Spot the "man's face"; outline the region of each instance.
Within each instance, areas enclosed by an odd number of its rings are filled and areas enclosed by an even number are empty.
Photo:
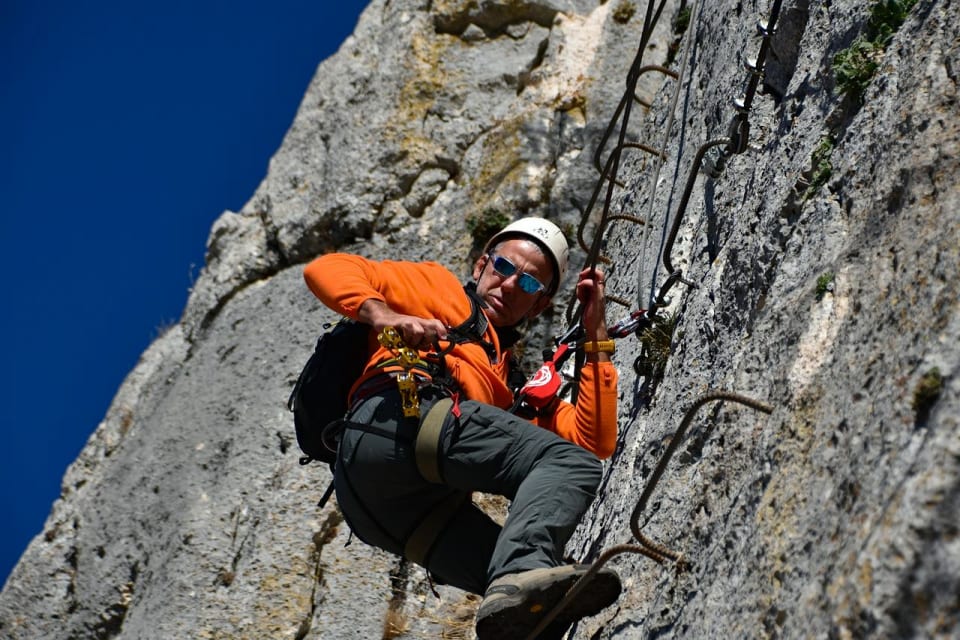
[[[535,278],[547,288],[551,285],[554,275],[550,259],[531,241],[520,239],[510,239],[496,246],[491,252],[494,257],[499,256],[509,261],[517,269],[511,276],[504,276],[494,268],[494,258],[487,255],[480,256],[474,265],[473,277],[477,284],[477,292],[489,307],[486,312],[492,324],[499,327],[510,326],[539,314],[549,305],[550,299],[545,290],[535,293],[527,293],[521,288],[519,280],[522,274],[526,273]]]

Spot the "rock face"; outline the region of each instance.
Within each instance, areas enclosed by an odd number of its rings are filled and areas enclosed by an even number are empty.
[[[321,65],[265,180],[240,213],[225,212],[210,233],[207,262],[180,322],[147,350],[63,482],[62,496],[0,593],[0,636],[14,638],[470,638],[476,599],[442,586],[436,599],[420,568],[353,542],[335,507],[313,507],[330,478],[326,468],[300,467],[285,398],[323,323],[332,319],[301,284],[302,262],[333,247],[379,257],[437,260],[466,275],[472,225],[519,214],[547,215],[576,234],[586,209],[585,244],[601,229],[611,293],[628,306],[610,305],[610,322],[648,304],[670,274],[658,259],[675,220],[681,218],[669,262],[690,285],[675,284],[660,315],[674,319],[671,339],[621,338],[616,359],[621,371],[620,441],[597,499],[567,551],[587,561],[612,545],[631,541],[630,515],[688,407],[708,389],[737,391],[773,405],[769,416],[729,402],[708,404],[696,414],[639,519],[645,534],[683,554],[686,571],[630,553],[613,559],[627,587],[617,606],[579,624],[571,637],[954,637],[960,634],[960,368],[960,120],[957,103],[958,9],[950,0],[919,0],[901,24],[882,31],[867,0],[666,3],[643,62],[669,65],[679,78],[655,72],[642,75],[626,139],[665,149],[663,164],[635,145],[624,149],[608,215],[642,217],[644,226],[618,216],[601,221],[606,181],[595,207],[588,207],[599,177],[592,158],[620,99],[648,9],[640,1],[374,0],[341,50]],[[761,92],[752,100],[746,144],[710,176],[696,173],[697,152],[706,141],[730,137],[735,100],[749,85],[743,64],[761,48],[754,24],[779,8]],[[866,52],[863,94],[843,92],[836,75],[850,47]],[[534,353],[564,324],[563,300],[528,341]],[[688,40],[676,34],[680,14],[689,16]],[[726,139],[705,155],[715,166]]]

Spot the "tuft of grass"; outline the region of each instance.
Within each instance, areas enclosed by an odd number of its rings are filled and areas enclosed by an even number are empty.
[[[410,627],[410,622],[408,617],[401,611],[388,609],[384,622],[382,640],[392,640],[400,637],[406,634]]]
[[[912,405],[917,422],[923,422],[928,416],[930,411],[939,398],[943,388],[943,378],[939,369],[936,366],[925,373],[918,382],[914,390]]]
[[[816,287],[816,298],[818,301],[822,299],[827,292],[833,292],[834,288],[835,276],[833,272],[828,271],[818,277]]]

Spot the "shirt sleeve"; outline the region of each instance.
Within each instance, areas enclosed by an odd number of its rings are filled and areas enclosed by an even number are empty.
[[[612,362],[600,362],[598,363],[585,363],[581,371],[579,392],[576,405],[561,401],[552,415],[546,419],[541,418],[538,422],[541,426],[605,459],[612,455],[616,446],[617,430],[618,373]]]
[[[369,260],[362,257],[348,254],[327,254],[314,259],[304,268],[304,277],[308,287],[325,306],[355,321],[361,305],[368,299],[387,301],[382,291],[384,287],[378,263]]]

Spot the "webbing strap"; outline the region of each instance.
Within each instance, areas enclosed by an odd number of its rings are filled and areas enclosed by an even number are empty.
[[[412,533],[405,544],[404,553],[406,558],[422,566],[426,566],[426,559],[432,547],[462,505],[469,497],[469,493],[457,491],[451,494],[445,498],[434,507]]]
[[[440,473],[438,457],[439,442],[444,421],[453,405],[453,400],[449,398],[442,398],[433,405],[424,418],[417,433],[415,448],[416,465],[420,473],[427,481],[435,483],[442,484],[443,480]]]

